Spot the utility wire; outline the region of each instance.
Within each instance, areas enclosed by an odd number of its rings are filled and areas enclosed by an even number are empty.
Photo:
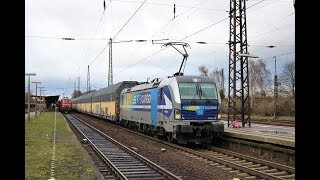
[[[145,0],[134,13],[127,21],[122,27],[116,34],[113,38],[114,40],[117,36],[123,29],[133,17],[140,9],[146,1],[147,0]],[[96,60],[99,56],[109,45],[109,42],[107,46],[105,46],[105,47],[98,55],[91,64]]]
[[[158,51],[149,56],[134,64],[129,66],[126,68],[117,73],[118,74],[132,67],[137,64],[141,63],[141,62],[146,60],[157,54],[168,47],[168,46],[165,48],[161,49]],[[180,41],[190,37],[191,36],[196,35],[194,34],[200,33],[200,32],[213,26],[229,18],[228,16],[227,18],[225,18],[215,23],[200,30],[196,32],[191,34],[192,35],[187,36],[184,38],[180,40]],[[203,2],[202,0],[201,4]]]
[[[274,31],[274,29],[272,30],[271,28],[271,31],[267,32],[263,32],[262,34],[258,32],[253,33],[252,32],[251,37],[260,36],[260,35],[270,33]],[[279,28],[271,24],[264,28],[265,29],[269,29],[270,26],[274,26],[276,29],[280,29]],[[294,45],[275,45],[273,42],[273,45],[277,46],[275,47],[286,46],[296,46]],[[292,13],[287,16],[282,17],[281,19],[282,21],[292,15]],[[250,44],[250,46],[255,47],[259,47],[257,44],[257,46],[253,44]],[[282,41],[277,41],[279,42],[275,42],[277,43],[284,42]],[[258,39],[253,39],[253,41],[255,41]],[[260,46],[263,47],[267,47],[265,46]],[[261,50],[263,50],[262,48]]]
[[[93,38],[94,38],[99,27],[102,20],[103,14],[104,16],[105,11],[111,3],[113,1],[111,0],[110,1],[105,7],[105,0],[104,3],[104,9],[102,13],[98,24],[94,34],[92,38],[88,39],[82,38],[83,39],[79,38],[76,40],[93,40]],[[98,54],[98,56],[89,64],[91,65],[99,56],[104,50],[107,46]],[[88,47],[84,56],[85,58],[86,56],[88,51]],[[99,40],[108,40],[106,39],[96,39]],[[81,74],[86,71],[83,70],[82,73],[79,74]]]
[[[260,59],[263,60],[265,60],[270,59],[275,57],[273,56],[278,57],[286,55],[293,54],[296,52],[291,52],[289,53],[283,53],[279,55],[275,55],[270,57]]]
[[[107,9],[107,8],[112,1],[111,0],[105,8],[101,15],[98,25],[93,36],[94,37],[90,39],[92,40],[95,36],[97,31],[99,26],[100,26],[101,21],[106,9]]]
[[[146,1],[147,0],[145,0],[134,13],[127,21],[122,27],[116,34],[113,38],[114,40],[117,36],[123,29],[133,17],[140,9]],[[109,45],[109,42],[96,57],[90,64],[91,65],[102,53]]]
[[[188,38],[205,30],[226,20],[230,18],[228,17],[225,18],[217,22],[206,27],[191,34],[181,39],[180,41]],[[248,9],[264,1],[265,0],[261,0],[261,1],[250,6],[245,9]]]
[[[144,61],[159,53],[168,47],[168,46],[164,48],[159,50],[159,51],[156,52],[151,55],[150,55],[147,57],[139,61],[134,64],[131,65],[124,69],[120,71],[113,76],[115,76],[128,69],[142,62],[143,61]]]
[[[51,39],[66,40],[73,40],[78,41],[76,40],[81,40],[92,41],[90,40],[97,41],[95,40],[102,41],[109,41],[109,38],[95,38],[97,39],[93,38],[66,38],[60,37],[40,36],[26,36],[24,37],[31,38],[44,38]]]
[[[24,37],[38,38],[43,38],[54,39],[58,39],[62,40],[63,38],[56,37],[42,36],[26,36]]]
[[[146,2],[145,4],[157,5],[164,6],[172,6],[172,4],[166,3],[156,3]],[[142,3],[142,1],[138,1],[122,0],[112,0],[115,1],[121,2],[132,3]],[[196,7],[196,9],[210,10],[215,11],[220,11],[225,12],[225,10],[220,9],[204,8]],[[177,8],[178,7],[189,8],[193,8],[193,7],[181,5],[175,4]]]
[[[246,8],[247,9],[248,9],[254,6],[263,2],[264,1],[266,0],[263,0],[259,1],[259,2],[252,5]]]
[[[277,28],[273,30],[261,33],[262,34],[258,34],[254,36],[250,37],[252,39],[262,35],[270,33],[276,31],[288,28],[294,25],[295,24],[290,24],[292,25],[285,25],[282,27]]]
[[[115,76],[124,71],[136,65],[137,64],[141,63],[141,62],[146,60],[159,53],[165,49],[167,48],[168,47],[161,49],[160,50],[145,58],[141,60],[136,63],[131,65],[115,74],[114,76]],[[125,24],[118,32],[114,37],[113,40],[116,37],[127,24],[137,12],[142,6],[146,1],[146,0],[139,6],[139,7],[136,11]],[[205,1],[207,0],[205,0],[192,7],[186,11],[176,16],[176,18],[182,14],[201,4]],[[99,54],[94,60],[91,64],[94,62],[105,49],[109,44],[99,53]],[[167,23],[164,27],[168,24],[169,24],[173,19],[169,21],[169,23]]]
[[[204,0],[194,6],[192,7],[191,7],[185,11],[181,13],[176,16],[174,16],[176,17],[172,19],[162,27],[160,27],[162,28],[151,37],[154,37],[158,32],[162,31],[163,27],[164,28],[173,21],[175,21],[175,19],[176,19],[185,13],[189,11],[194,8],[195,8],[206,1],[208,0]]]
[[[204,0],[199,3],[191,7],[185,11],[179,14],[173,19],[170,20],[170,21],[160,28],[160,30],[159,30],[150,37],[153,37],[157,34],[164,28],[173,21],[177,18],[185,13],[186,13],[192,9],[195,8],[206,1],[208,0]],[[143,46],[147,44],[148,43],[145,43],[141,45],[134,50],[134,52],[138,49],[139,49]],[[168,38],[167,40],[169,40]]]
[[[160,49],[160,50],[145,58],[136,63],[131,65],[124,69],[114,75],[115,76],[124,71],[142,62],[143,61],[144,61],[159,53],[168,47],[164,47],[166,48]],[[181,13],[174,18],[172,19],[157,32],[151,37],[153,37],[160,31],[165,27],[171,22],[173,21],[181,15],[185,13],[198,6],[208,0],[204,0],[194,6],[189,8],[189,9]],[[142,47],[144,45],[146,44],[144,44],[139,47]]]
[[[181,41],[190,37],[203,31],[209,28],[222,22],[230,18],[228,17],[225,18],[217,22],[215,22],[215,23],[210,25],[206,27],[191,34],[185,37],[180,40]]]
[[[188,38],[205,30],[226,20],[230,17],[227,17],[223,19],[208,26],[193,33],[185,37],[180,40],[181,41]],[[160,50],[147,57],[136,63],[132,65],[131,65],[123,70],[122,70],[118,73],[117,74],[126,70],[141,62],[146,60],[157,54],[163,50],[166,48],[164,48]],[[248,9],[264,1],[265,0],[262,0],[246,8],[247,9]],[[170,23],[172,21],[171,19]],[[178,16],[175,18],[176,19]]]
[[[146,1],[147,0],[145,0],[134,13],[123,26],[116,34],[113,38],[114,40],[117,36],[123,29],[133,17],[139,10],[144,4]]]
[[[134,13],[122,27],[116,34],[113,38],[114,40],[117,36],[123,29],[128,23],[132,18],[138,11],[146,1],[147,0],[145,0]],[[96,60],[103,52],[109,45],[109,42],[100,52],[90,64],[90,65],[94,63],[93,62],[97,61]],[[82,74],[84,72],[86,72],[84,71],[81,73],[79,74]]]

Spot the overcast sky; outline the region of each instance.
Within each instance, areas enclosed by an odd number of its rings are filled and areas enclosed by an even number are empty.
[[[229,41],[229,23],[228,14],[230,1],[220,0],[148,0],[143,4],[144,0],[105,0],[106,8],[104,12],[103,0],[25,0],[25,73],[37,73],[31,77],[31,81],[39,81],[43,83],[37,86],[45,87],[45,95],[60,95],[71,96],[74,89],[74,83],[78,88],[78,77],[80,77],[80,90],[83,92],[87,90],[87,74],[88,64],[90,68],[90,79],[91,89],[99,89],[107,86],[109,51],[108,41],[112,37],[114,42],[134,40],[130,42],[112,43],[113,72],[113,83],[128,80],[145,81],[149,78],[153,79],[158,77],[164,78],[178,71],[183,58],[181,54],[172,47],[162,47],[162,44],[152,44],[151,40],[170,39],[158,42],[180,41],[188,43],[190,47],[186,49],[189,56],[184,71],[185,75],[199,75],[198,67],[203,64],[211,70],[224,68],[228,77],[229,46],[225,43]],[[295,60],[295,12],[292,0],[247,0],[246,4],[247,8],[247,40],[249,45],[248,50],[250,54],[259,56],[266,64],[273,76],[274,70],[274,60],[273,56],[277,56],[277,72],[281,72],[284,63]],[[27,91],[28,80],[26,75],[25,87]],[[31,90],[35,91],[35,84],[31,84]],[[65,40],[61,38],[74,38],[74,40]],[[145,42],[136,42],[136,40],[148,40]],[[208,44],[198,44],[199,40]],[[275,48],[268,48],[271,44]],[[176,8],[174,13],[174,3]]]

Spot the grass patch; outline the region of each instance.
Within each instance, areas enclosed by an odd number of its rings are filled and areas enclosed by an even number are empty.
[[[26,122],[25,125],[25,172],[26,179],[50,179],[51,173],[51,163],[53,147],[53,136],[55,113],[53,112],[46,112],[37,117],[33,117],[30,123]],[[94,171],[87,160],[81,146],[77,141],[75,136],[64,119],[61,113],[56,113],[56,140],[54,177],[57,179],[78,179],[82,176],[86,176],[92,179],[98,179],[94,172]]]

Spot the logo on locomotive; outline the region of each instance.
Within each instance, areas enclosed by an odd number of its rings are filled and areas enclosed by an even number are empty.
[[[162,90],[158,90],[158,94],[157,95],[152,97],[151,95],[151,91],[150,90],[142,92],[135,92],[129,93],[122,95],[121,107],[127,109],[131,111],[150,111],[152,103],[156,102],[157,111],[163,114],[168,117],[171,115],[172,111],[172,101],[170,92],[168,86],[163,86]]]

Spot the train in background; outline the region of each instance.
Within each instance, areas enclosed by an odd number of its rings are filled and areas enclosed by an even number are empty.
[[[72,102],[71,98],[65,97],[63,97],[59,102],[58,100],[59,111],[63,113],[69,113],[72,109]]]
[[[224,125],[217,118],[221,103],[218,89],[213,79],[208,77],[200,76],[172,76],[164,79],[155,79],[149,83],[139,83],[136,81],[123,81],[99,90],[72,99],[72,109],[89,115],[98,117],[120,124],[124,127],[155,136],[165,138],[171,142],[176,142],[180,144],[195,143],[195,144],[210,143],[220,136],[221,136],[224,130]]]

